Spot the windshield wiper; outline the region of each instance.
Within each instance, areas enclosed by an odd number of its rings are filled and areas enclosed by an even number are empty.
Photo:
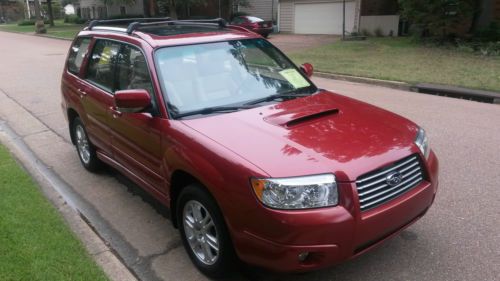
[[[244,105],[253,105],[265,102],[270,102],[278,99],[285,98],[296,98],[309,96],[312,94],[310,93],[304,94],[300,93],[296,93],[301,89],[295,89],[293,90],[275,94],[262,98],[245,103]]]
[[[232,112],[237,111],[243,109],[248,109],[252,107],[242,105],[244,106],[223,106],[209,107],[196,110],[183,113],[174,114],[175,119],[176,118],[180,118],[188,116],[197,115],[205,115],[214,113],[219,112]]]

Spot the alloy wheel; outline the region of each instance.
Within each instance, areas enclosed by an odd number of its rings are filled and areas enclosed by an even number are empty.
[[[85,164],[89,164],[91,157],[89,142],[87,136],[83,127],[80,124],[76,126],[75,135],[76,137],[77,149],[81,159]]]
[[[186,203],[183,210],[183,223],[185,236],[191,249],[199,261],[207,265],[212,265],[216,263],[219,256],[219,242],[217,230],[212,217],[205,206],[204,206],[199,202],[195,200],[191,200]]]

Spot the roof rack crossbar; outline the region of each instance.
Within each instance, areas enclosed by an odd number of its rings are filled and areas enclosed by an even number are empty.
[[[142,23],[140,22],[151,22],[168,21],[172,19],[168,17],[163,17],[161,18],[131,18],[121,19],[101,20],[94,20],[90,21],[86,28],[88,30],[92,30],[92,28],[98,26],[98,25],[109,24],[127,24],[129,25],[136,22]]]
[[[198,20],[167,20],[147,22],[140,22],[138,21],[130,23],[127,29],[127,33],[130,34],[141,26],[148,26],[165,24],[172,25],[191,25],[218,26],[219,28],[223,28],[227,27],[227,22],[221,18],[216,18],[218,19]]]

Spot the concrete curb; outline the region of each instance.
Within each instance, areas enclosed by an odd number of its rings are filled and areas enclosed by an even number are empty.
[[[15,158],[28,172],[40,187],[43,193],[60,213],[69,227],[84,245],[88,253],[103,270],[110,280],[119,281],[135,281],[139,279],[134,275],[100,236],[94,230],[87,222],[85,218],[77,209],[72,199],[64,195],[61,189],[62,180],[55,175],[51,168],[46,166],[24,142],[22,138],[11,129],[6,122],[0,119],[0,142],[5,145]]]
[[[407,91],[411,91],[412,85],[404,82],[392,81],[388,80],[384,80],[354,76],[338,74],[329,73],[321,72],[315,72],[314,75],[315,76],[323,78],[338,80],[351,82],[368,84],[385,87],[390,88]]]
[[[313,76],[324,78],[359,83],[367,84],[389,88],[400,90],[409,91],[417,93],[435,95],[467,100],[483,102],[495,104],[500,104],[500,93],[475,89],[465,88],[453,86],[434,84],[422,83],[414,85],[408,83],[388,80],[384,80],[354,76],[320,72],[315,72]]]
[[[58,36],[49,35],[33,34],[35,36],[48,38],[53,39],[68,41],[73,41],[73,38],[69,39],[71,38],[58,37]]]
[[[26,32],[22,32],[6,30],[2,28],[0,28],[0,31],[3,32],[18,34],[23,35],[30,36],[34,36],[46,38],[61,40],[68,41],[73,41],[73,39],[61,37],[50,35],[37,34],[33,32],[33,33]]]

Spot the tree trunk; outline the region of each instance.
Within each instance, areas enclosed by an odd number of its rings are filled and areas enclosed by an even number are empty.
[[[143,0],[143,11],[144,17],[151,17],[149,9],[149,1],[147,0]]]
[[[157,5],[156,0],[150,0],[149,3],[149,13],[151,17],[153,17],[157,16],[158,12],[157,14]]]
[[[479,22],[483,7],[483,0],[475,0],[474,3],[474,7],[473,5],[474,10],[470,28],[469,29],[469,33],[473,33],[477,30]]]
[[[36,0],[34,2],[35,18],[37,20],[41,20],[41,11],[40,2]]]
[[[54,26],[54,22],[52,6],[52,0],[47,0],[47,7],[48,9],[49,23],[52,28]]]
[[[36,19],[35,28],[35,32],[38,34],[42,34],[47,32],[45,27],[43,19],[41,15],[41,9],[39,0],[34,0],[35,17]]]
[[[177,20],[178,18],[176,10],[176,6],[174,0],[169,0],[168,4],[169,10],[169,17],[173,19],[173,20]]]
[[[227,8],[228,6],[227,18],[228,22],[230,22],[232,18],[233,12],[233,0],[228,0],[228,1],[227,5],[228,4]]]

